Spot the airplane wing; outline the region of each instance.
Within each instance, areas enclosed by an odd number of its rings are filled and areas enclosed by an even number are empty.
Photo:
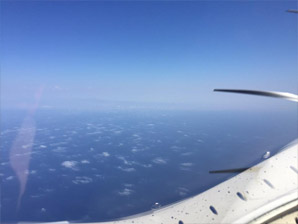
[[[133,216],[107,222],[95,222],[98,224],[123,224],[130,223],[141,224],[174,223],[181,224],[194,223],[198,224],[202,223],[233,223],[238,224],[247,223],[251,224],[262,223],[297,223],[298,219],[298,166],[297,161],[298,139],[292,142],[283,148],[275,155],[252,167],[246,167],[224,170],[216,170],[209,172],[215,174],[230,172],[241,173],[204,192],[190,198],[153,210]],[[294,94],[279,92],[274,92],[251,90],[229,89],[216,89],[213,91],[247,94],[273,97],[298,102],[298,96]],[[66,221],[64,222],[52,222],[56,224],[61,223],[66,224],[71,222]]]
[[[295,223],[295,220],[298,216],[298,177],[297,157],[298,141],[296,140],[288,145],[279,153],[254,166],[226,181],[198,195],[158,209],[121,219],[108,222],[97,222],[97,224],[126,224],[130,223],[139,224],[155,224],[162,223],[166,224],[171,223],[181,224],[230,223],[239,224],[247,223],[251,224],[264,223]],[[71,223],[70,222],[54,222],[55,224],[59,223],[64,224]]]

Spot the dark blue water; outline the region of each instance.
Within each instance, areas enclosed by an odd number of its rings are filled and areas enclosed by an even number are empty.
[[[281,147],[297,137],[297,111],[264,113],[250,112],[209,112],[153,111],[106,112],[50,111],[38,111],[31,118],[34,129],[26,127],[28,132],[34,130],[35,134],[27,173],[29,178],[18,210],[17,205],[20,183],[9,162],[9,153],[20,131],[23,121],[28,115],[23,111],[3,111],[1,115],[1,204],[2,222],[25,221],[54,221],[63,220],[96,221],[109,220],[150,210],[155,202],[165,205],[195,195],[233,176],[235,174],[209,174],[210,170],[248,167],[261,161],[264,153],[269,150],[273,155]]]

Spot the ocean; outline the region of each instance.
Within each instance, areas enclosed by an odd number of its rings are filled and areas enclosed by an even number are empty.
[[[213,170],[240,168],[249,167],[263,160],[263,156],[268,150],[273,156],[282,147],[297,137],[297,112],[271,112],[227,111],[190,111],[158,110],[80,111],[38,110],[34,115],[20,110],[3,110],[1,116],[1,222],[29,221],[44,222],[65,220],[87,222],[112,220],[146,211],[170,204],[198,194],[232,177],[236,173],[209,174]],[[20,193],[23,185],[24,193]]]

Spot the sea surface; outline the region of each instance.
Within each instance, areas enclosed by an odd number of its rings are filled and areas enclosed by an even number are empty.
[[[297,137],[297,112],[275,112],[219,111],[215,112],[144,110],[91,112],[85,111],[69,111],[41,110],[34,112],[6,110],[1,112],[1,162],[0,166],[1,188],[1,222],[28,221],[40,222],[65,220],[86,222],[111,220],[154,209],[198,194],[236,175],[232,173],[210,174],[211,170],[227,169],[249,167],[263,160],[263,156],[268,150],[273,156],[282,147]]]

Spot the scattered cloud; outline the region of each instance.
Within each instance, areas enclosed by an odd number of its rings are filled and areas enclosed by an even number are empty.
[[[41,212],[46,212],[46,209],[45,208],[41,208]]]
[[[185,171],[191,171],[191,166],[193,166],[193,163],[187,162],[185,163],[180,163],[180,170]]]
[[[91,163],[87,160],[82,160],[81,163],[84,164],[88,164]]]
[[[74,169],[75,170],[76,169],[77,161],[65,161],[61,163],[61,165],[67,168]]]
[[[32,174],[36,174],[38,172],[35,170],[30,170],[32,171],[26,170],[23,172],[27,175]]]
[[[194,154],[191,152],[184,152],[186,153],[181,153],[182,156],[188,156]]]
[[[78,176],[74,179],[76,180],[71,181],[75,184],[87,184],[93,182],[93,179],[89,177],[83,176]]]
[[[133,192],[133,190],[126,188],[124,189],[123,190],[118,192],[119,195],[124,196],[128,196],[132,194]]]
[[[145,168],[151,168],[152,166],[152,164],[143,164],[141,165]]]
[[[121,134],[123,132],[121,130],[117,130],[112,132],[114,132],[114,134]]]
[[[119,169],[126,172],[131,172],[136,171],[135,168],[130,167],[128,168],[124,168],[120,166],[118,166],[118,170]]]
[[[101,154],[105,157],[109,157],[111,155],[107,152],[104,152]]]
[[[187,167],[193,166],[193,163],[188,163],[190,162],[186,163],[182,163],[179,165]]]
[[[135,153],[136,152],[140,152],[146,150],[144,149],[133,147],[131,151],[131,152]]]
[[[14,179],[14,176],[10,176],[6,178],[6,180],[10,180]]]
[[[66,147],[60,147],[60,146],[56,148],[51,151],[59,153],[66,152]]]
[[[159,157],[154,159],[153,158],[152,162],[157,164],[161,164],[162,165],[167,164],[167,161],[164,159]]]
[[[44,196],[44,194],[35,194],[30,196],[32,198],[39,198]]]
[[[186,188],[184,187],[180,187],[176,190],[177,192],[180,196],[186,196],[189,192],[190,191]]]
[[[122,160],[125,165],[132,165],[136,162],[132,161],[129,161],[124,158],[126,157],[121,156],[117,156],[118,159]]]

